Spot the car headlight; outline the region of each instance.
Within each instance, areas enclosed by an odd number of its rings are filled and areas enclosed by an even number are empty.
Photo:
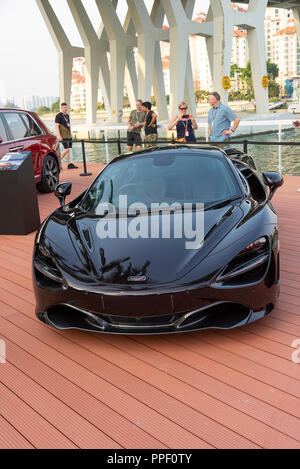
[[[38,282],[42,287],[47,288],[58,288],[65,287],[65,281],[60,271],[52,259],[51,256],[45,248],[40,244],[36,248],[34,259],[35,276]]]
[[[270,249],[268,240],[264,237],[261,237],[248,245],[227,265],[219,275],[216,282],[221,282],[226,284],[239,283],[252,283],[260,280],[265,273],[266,272],[270,255]]]

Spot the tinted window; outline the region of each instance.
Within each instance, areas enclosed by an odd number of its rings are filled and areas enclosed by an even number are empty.
[[[141,202],[150,208],[152,203],[165,203],[172,204],[176,202],[183,203],[203,203],[209,205],[240,196],[241,192],[236,180],[228,164],[224,158],[212,154],[208,155],[190,154],[173,154],[169,153],[133,157],[116,162],[109,166],[101,173],[88,192],[81,204],[83,209],[92,213],[97,213],[97,208],[100,203],[112,203],[117,209],[119,205],[119,199],[120,195],[126,195],[128,204],[136,202]]]
[[[6,142],[7,141],[7,137],[3,122],[0,116],[0,136],[3,142]]]
[[[30,115],[26,114],[21,114],[22,117],[25,122],[25,123],[28,128],[30,136],[36,136],[41,135],[42,132],[36,123]]]
[[[26,126],[24,122],[19,114],[14,112],[9,112],[11,113],[4,113],[5,118],[9,126],[11,132],[13,136],[13,139],[20,139],[25,138],[30,136],[29,131]]]

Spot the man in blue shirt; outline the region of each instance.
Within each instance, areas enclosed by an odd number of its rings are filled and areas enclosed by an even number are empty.
[[[211,142],[228,142],[231,135],[235,132],[238,127],[240,120],[237,116],[229,107],[225,105],[220,102],[221,99],[219,94],[216,92],[214,92],[209,95],[209,103],[211,106],[208,117],[208,132],[209,138]],[[233,120],[233,125],[231,129],[231,123]]]

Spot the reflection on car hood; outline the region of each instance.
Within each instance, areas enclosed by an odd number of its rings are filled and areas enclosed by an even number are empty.
[[[118,284],[127,283],[130,277],[135,277],[140,280],[145,280],[149,283],[169,283],[182,278],[212,251],[217,244],[229,233],[242,217],[243,213],[239,206],[230,205],[219,209],[204,211],[204,232],[205,240],[203,246],[199,249],[186,249],[186,242],[190,241],[186,237],[163,239],[143,238],[133,239],[129,236],[125,239],[117,238],[113,239],[109,238],[103,239],[99,238],[99,219],[94,218],[84,215],[73,217],[68,224],[68,232],[80,262],[80,267],[101,282]],[[127,228],[133,220],[137,224],[138,218],[115,219],[117,231],[120,223],[125,223]],[[178,218],[181,214],[170,214],[171,224],[178,222]],[[150,233],[151,222],[154,216],[147,216],[144,221],[147,225]],[[196,212],[191,212],[194,229],[196,226]],[[166,221],[166,215],[156,215]]]

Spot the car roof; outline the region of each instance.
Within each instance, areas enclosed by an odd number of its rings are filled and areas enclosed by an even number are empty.
[[[133,158],[137,156],[148,156],[149,154],[162,153],[167,153],[171,151],[175,151],[181,153],[187,153],[187,151],[193,152],[197,152],[203,155],[207,155],[208,153],[212,153],[217,156],[222,156],[227,157],[226,152],[221,148],[210,145],[192,144],[193,145],[185,144],[175,144],[166,145],[153,147],[140,150],[139,151],[123,153],[114,159],[111,163],[116,162],[123,159]]]
[[[149,156],[149,154],[162,153],[160,152],[166,153],[170,151],[174,151],[187,154],[187,151],[197,152],[201,155],[208,155],[209,153],[215,156],[228,158],[234,162],[241,162],[246,165],[255,170],[257,170],[254,159],[242,151],[238,149],[231,147],[224,147],[222,148],[208,144],[174,144],[170,143],[165,145],[148,148],[133,152],[124,153],[118,156],[112,160],[110,164],[117,162],[124,159],[133,158],[137,156]]]
[[[34,111],[25,110],[27,109],[13,108],[0,108],[0,112],[6,111],[4,112],[8,111],[23,112],[31,113]]]

